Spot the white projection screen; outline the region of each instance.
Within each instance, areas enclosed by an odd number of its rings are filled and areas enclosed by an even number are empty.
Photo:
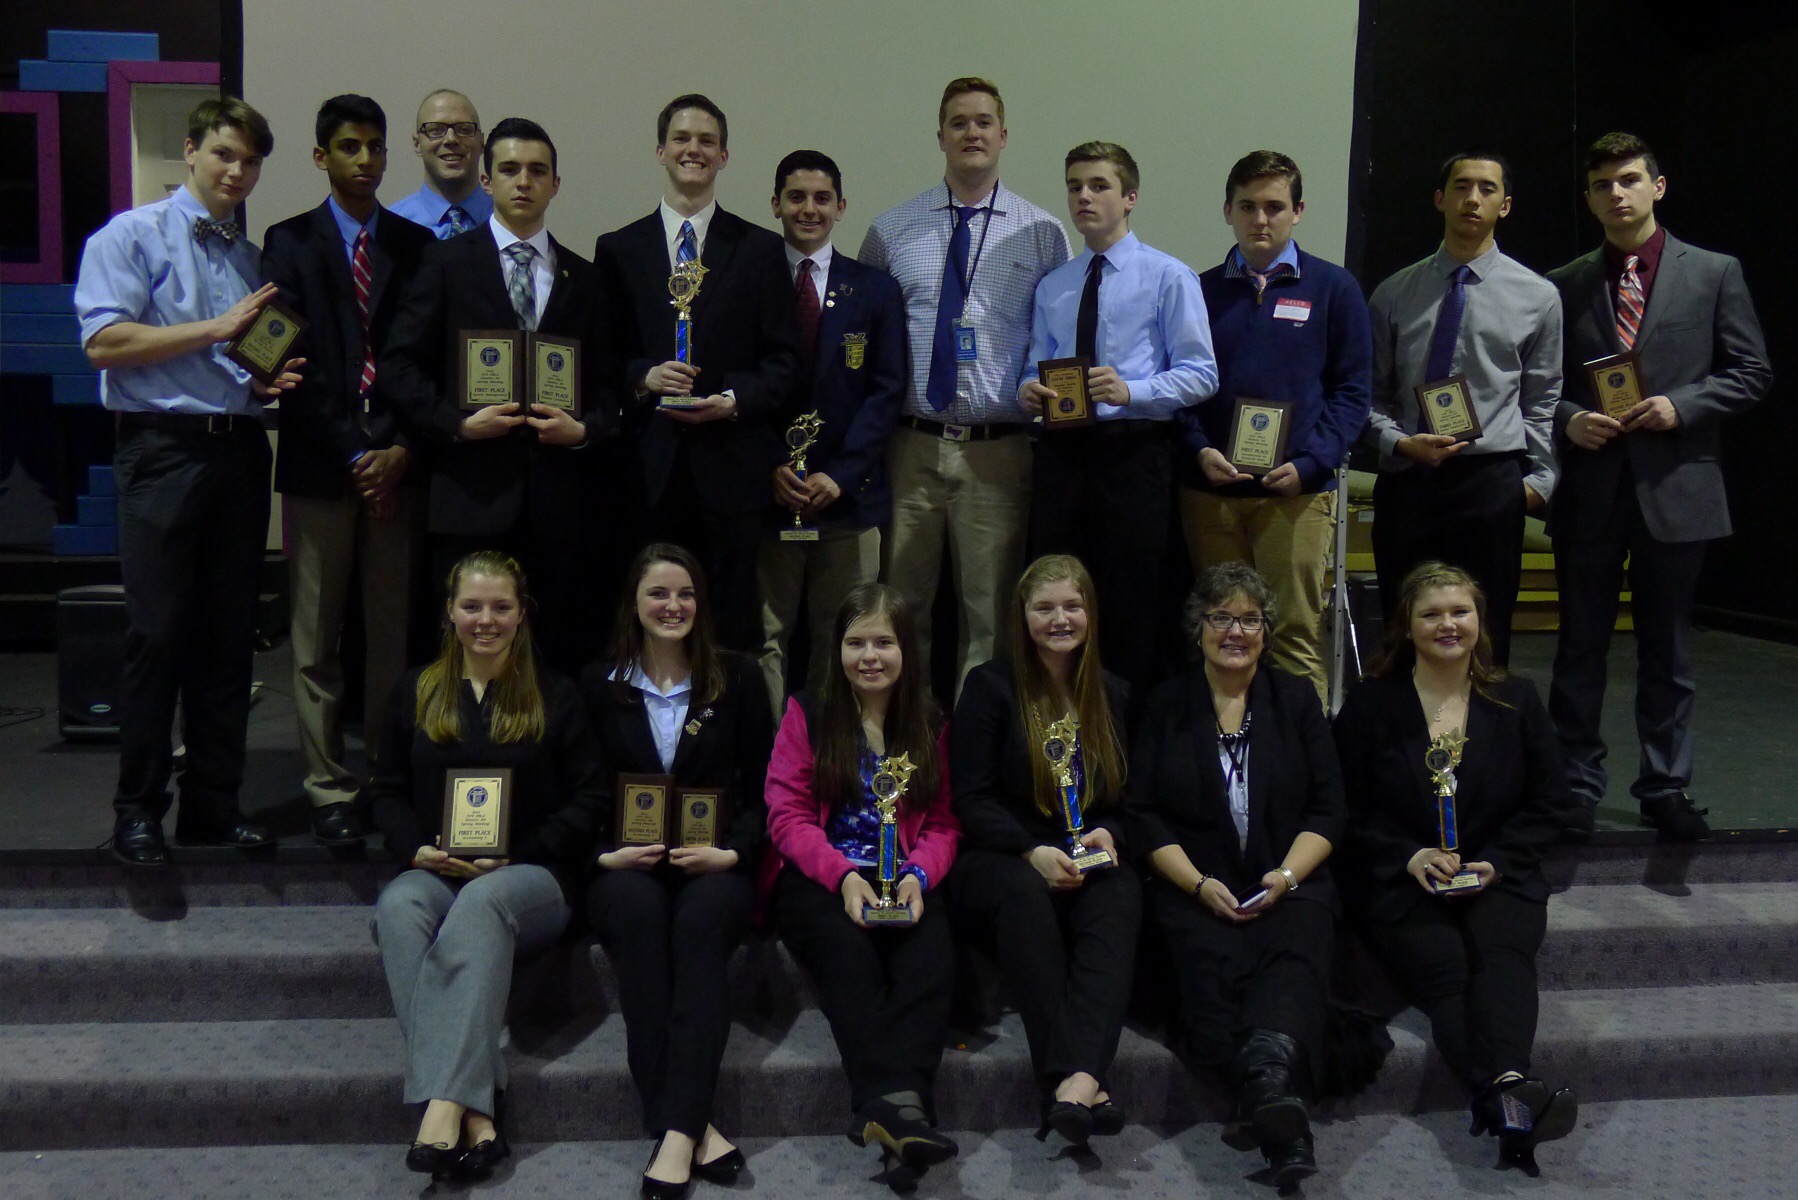
[[[1296,237],[1310,251],[1340,262],[1344,244],[1358,3],[1353,0],[825,0],[485,0],[381,3],[365,0],[243,0],[245,97],[270,118],[277,144],[250,205],[251,233],[321,202],[327,185],[311,161],[312,123],[321,100],[343,91],[372,95],[387,111],[393,148],[381,197],[391,204],[423,180],[408,137],[420,97],[436,87],[453,87],[471,96],[487,129],[507,115],[537,119],[557,142],[562,188],[547,221],[554,236],[588,256],[596,236],[652,211],[664,182],[653,154],[655,114],[675,94],[701,90],[722,106],[730,120],[730,161],[718,185],[721,205],[771,228],[772,169],[793,148],[821,149],[839,162],[850,206],[834,240],[853,254],[872,216],[941,178],[943,163],[933,135],[942,85],[961,74],[990,77],[1004,94],[1010,137],[1001,168],[1006,185],[1068,222],[1061,181],[1062,157],[1071,146],[1095,138],[1122,143],[1139,162],[1144,182],[1133,227],[1143,239],[1202,270],[1219,262],[1232,241],[1222,219],[1224,178],[1236,157],[1255,148],[1284,150],[1303,168],[1307,209]]]

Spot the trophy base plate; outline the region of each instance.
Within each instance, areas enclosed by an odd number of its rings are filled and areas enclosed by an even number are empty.
[[[1110,852],[1102,849],[1088,849],[1084,854],[1070,854],[1070,858],[1077,871],[1083,874],[1093,870],[1115,866],[1115,858]]]
[[[661,396],[658,401],[658,407],[669,409],[689,410],[697,407],[704,397],[668,396]]]
[[[909,925],[914,922],[910,906],[897,904],[890,907],[864,906],[862,919],[869,925]]]
[[[1464,891],[1477,889],[1481,886],[1479,876],[1471,871],[1461,871],[1454,876],[1447,883],[1431,882],[1431,888],[1434,893],[1440,895],[1454,894]]]
[[[778,540],[785,543],[817,543],[820,539],[820,532],[817,528],[803,527],[791,527],[780,530]]]

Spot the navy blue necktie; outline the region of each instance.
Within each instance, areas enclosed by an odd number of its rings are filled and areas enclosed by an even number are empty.
[[[1450,282],[1441,305],[1431,341],[1424,382],[1429,383],[1448,378],[1452,373],[1452,364],[1465,309],[1465,284],[1478,281],[1471,267],[1462,264],[1450,275]]]
[[[1098,296],[1102,273],[1107,260],[1102,253],[1090,259],[1086,280],[1077,312],[1076,333],[1076,355],[1086,359],[1089,364],[1097,366],[1096,340],[1098,319]]]
[[[926,396],[933,410],[940,412],[948,408],[955,398],[957,375],[955,323],[962,315],[967,292],[966,265],[970,248],[970,223],[976,209],[964,206],[954,206],[956,223],[949,242],[939,296]]]

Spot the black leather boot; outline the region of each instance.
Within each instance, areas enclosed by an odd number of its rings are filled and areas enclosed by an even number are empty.
[[[1284,1189],[1317,1172],[1307,1111],[1299,1092],[1304,1078],[1304,1050],[1290,1035],[1260,1028],[1249,1032],[1230,1070],[1238,1090],[1238,1115],[1269,1164],[1270,1182]]]

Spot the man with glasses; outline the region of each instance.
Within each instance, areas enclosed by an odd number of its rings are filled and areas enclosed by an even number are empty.
[[[441,240],[481,227],[493,216],[492,198],[480,187],[480,167],[483,142],[480,120],[470,99],[451,89],[440,89],[429,94],[420,105],[411,142],[425,169],[425,183],[415,192],[394,204],[390,211],[429,229]]]

